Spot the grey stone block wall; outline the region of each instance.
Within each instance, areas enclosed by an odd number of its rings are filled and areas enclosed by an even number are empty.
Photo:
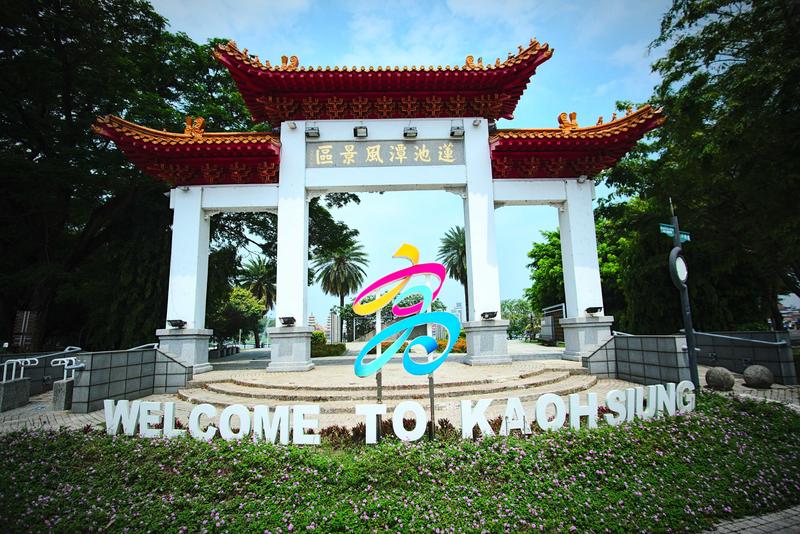
[[[78,354],[78,361],[85,364],[85,369],[76,371],[72,399],[72,411],[82,413],[102,409],[104,399],[120,400],[124,399],[133,400],[157,393],[172,393],[183,387],[192,377],[192,369],[157,349],[84,353]]]
[[[751,331],[747,332],[723,332],[713,333],[739,339],[727,339],[701,333],[695,333],[697,347],[700,349],[697,362],[703,365],[724,367],[735,373],[742,373],[746,367],[756,364],[764,366],[771,370],[777,382],[786,385],[797,385],[797,376],[790,343],[790,336],[788,332],[765,331]],[[771,342],[785,341],[786,345],[781,347],[748,343],[747,339]]]
[[[51,365],[53,359],[75,355],[73,354],[53,354],[54,351],[42,353],[30,353],[8,354],[0,356],[0,363],[13,359],[30,358],[39,358],[39,365],[35,367],[31,367],[25,368],[24,375],[26,378],[30,378],[30,395],[36,395],[51,390],[55,381],[63,379],[64,367],[55,367]]]
[[[26,405],[29,401],[30,393],[31,381],[29,377],[24,377],[20,379],[10,380],[6,382],[0,383],[0,412],[4,412],[16,408]]]
[[[677,383],[684,380],[690,380],[690,372],[688,362],[688,355],[684,349],[686,339],[682,336],[621,336],[617,335],[600,347],[586,360],[585,365],[591,374],[603,377],[624,380],[645,385],[670,382]]]

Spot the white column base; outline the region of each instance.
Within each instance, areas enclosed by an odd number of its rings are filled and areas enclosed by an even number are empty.
[[[565,344],[565,350],[562,357],[566,360],[582,362],[584,358],[588,357],[594,350],[611,337],[611,326],[614,320],[613,316],[601,316],[593,317],[573,317],[560,319],[560,323],[564,330]]]
[[[209,329],[186,329],[171,328],[157,330],[156,335],[159,339],[159,350],[168,354],[185,365],[192,368],[194,374],[199,374],[213,370],[213,366],[208,363],[208,343],[213,331]]]
[[[271,342],[271,357],[266,371],[273,372],[288,372],[309,371],[313,369],[314,365],[311,361],[311,334],[313,330],[311,327],[297,326],[295,327],[275,327],[268,330]]]
[[[468,365],[486,365],[509,364],[513,361],[508,353],[507,338],[507,328],[510,322],[506,320],[490,320],[486,321],[473,321],[464,323],[464,330],[466,334],[467,354],[464,363]]]

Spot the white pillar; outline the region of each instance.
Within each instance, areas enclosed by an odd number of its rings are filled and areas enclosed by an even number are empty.
[[[202,209],[203,188],[199,186],[171,189],[170,204],[173,211],[172,239],[167,310],[167,320],[181,320],[187,322],[183,328],[173,328],[169,326],[156,332],[160,340],[160,348],[164,351],[170,353],[186,364],[193,367],[195,374],[210,370],[208,363],[208,339],[213,331],[205,329],[205,321],[210,225],[209,219]]]
[[[508,322],[500,319],[500,303],[499,274],[495,241],[494,196],[490,151],[488,140],[488,122],[482,118],[476,127],[471,119],[464,119],[465,136],[464,141],[467,184],[464,203],[465,241],[466,239],[469,307],[468,313],[470,321],[465,324],[468,354],[465,362],[469,364],[486,364],[509,363],[506,334]],[[479,315],[484,312],[497,312],[496,319],[484,321]]]
[[[589,355],[596,347],[610,337],[610,327],[614,317],[603,316],[601,312],[591,315],[586,312],[587,308],[603,307],[600,271],[598,258],[594,216],[592,204],[594,196],[594,182],[583,177],[579,180],[565,180],[566,202],[559,209],[559,222],[567,318],[561,321],[565,334],[565,358],[578,360]]]
[[[310,342],[312,329],[308,327],[307,300],[308,276],[308,204],[305,185],[305,122],[298,121],[295,128],[290,128],[283,122],[281,129],[281,148],[278,199],[276,309],[276,327],[270,330],[271,344],[271,358],[268,371],[294,371],[309,370],[314,367],[310,360]],[[295,322],[293,327],[282,326],[280,317],[294,317]]]

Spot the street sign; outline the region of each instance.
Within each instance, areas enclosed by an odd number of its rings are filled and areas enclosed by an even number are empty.
[[[675,230],[673,226],[669,224],[665,224],[661,223],[659,226],[660,232],[670,237],[674,237]],[[680,231],[680,242],[687,242],[691,240],[690,234],[687,232]]]

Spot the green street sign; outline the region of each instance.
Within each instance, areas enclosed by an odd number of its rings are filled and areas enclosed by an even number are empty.
[[[670,237],[674,237],[675,230],[672,225],[668,224],[661,223],[659,226],[660,232]],[[681,231],[680,234],[680,242],[687,242],[691,240],[690,233]]]

